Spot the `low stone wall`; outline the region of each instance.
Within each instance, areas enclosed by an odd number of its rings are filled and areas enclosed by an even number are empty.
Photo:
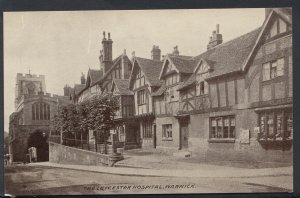
[[[119,161],[124,158],[121,156],[118,157],[97,153],[90,151],[80,149],[67,146],[51,142],[49,142],[49,161],[54,163],[69,164],[90,165],[96,165],[113,166],[116,161]]]

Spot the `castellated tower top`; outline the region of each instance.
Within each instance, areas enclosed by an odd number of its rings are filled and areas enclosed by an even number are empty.
[[[15,107],[17,107],[19,100],[23,95],[38,95],[39,92],[43,92],[46,93],[45,75],[38,75],[29,73],[27,74],[17,73],[16,79],[15,94]]]

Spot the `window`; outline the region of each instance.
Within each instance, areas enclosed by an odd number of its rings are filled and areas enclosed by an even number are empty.
[[[203,95],[208,94],[208,83],[203,79],[205,79],[204,77],[208,74],[206,73],[201,73],[203,74],[198,74],[197,80],[198,82],[197,81],[196,94],[199,95]]]
[[[284,59],[282,58],[277,60],[269,62],[263,64],[263,81],[265,81],[276,78],[276,77],[283,76],[284,74]]]
[[[123,116],[132,116],[133,114],[133,106],[131,105],[123,105]]]
[[[172,124],[166,124],[162,125],[162,139],[165,140],[172,140]]]
[[[138,104],[139,105],[145,104],[145,90],[141,90],[137,92],[137,96]]]
[[[235,117],[233,116],[224,116],[222,117],[218,117],[210,118],[210,138],[235,138]]]
[[[165,82],[167,87],[168,86],[173,85],[177,83],[178,83],[178,75],[176,72],[175,74],[171,74],[167,76]]]
[[[32,105],[32,120],[50,120],[50,105],[42,102],[39,102]]]
[[[145,78],[143,74],[142,76],[141,70],[138,70],[137,72],[136,81],[135,82],[136,86],[135,87],[137,88],[145,85]]]
[[[152,123],[150,122],[143,122],[142,124],[143,138],[152,138]]]
[[[262,112],[259,115],[259,124],[260,132],[258,135],[259,140],[277,140],[292,139],[293,135],[293,115],[291,111],[292,110],[278,110],[274,111],[270,111]]]

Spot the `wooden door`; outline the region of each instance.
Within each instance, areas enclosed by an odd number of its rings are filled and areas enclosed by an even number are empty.
[[[181,144],[181,149],[187,149],[188,147],[188,135],[189,137],[188,124],[186,123],[181,123],[180,126]]]

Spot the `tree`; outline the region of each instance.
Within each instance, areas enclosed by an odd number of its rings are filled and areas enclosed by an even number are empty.
[[[100,133],[100,136],[104,139],[105,147],[105,153],[107,153],[107,142],[109,135],[109,131],[110,129],[115,127],[114,118],[116,113],[119,108],[119,101],[118,97],[114,96],[111,94],[108,94],[104,95],[96,95],[92,97],[89,103],[89,110],[88,119],[89,127],[90,129],[95,131],[95,137],[97,137],[97,133]],[[96,138],[95,141],[97,140]]]
[[[114,119],[115,115],[119,108],[119,98],[110,94],[106,94],[104,95],[95,95],[91,98],[79,104],[73,104],[61,107],[58,112],[54,117],[52,121],[52,126],[53,130],[60,131],[64,134],[63,137],[65,139],[70,139],[74,138],[75,140],[78,138],[78,134],[80,134],[82,144],[82,134],[88,132],[88,130],[93,130],[95,133],[95,142],[98,133],[104,141],[105,145],[105,153],[107,153],[107,140],[109,136],[109,130],[115,127]],[[63,143],[67,145],[73,146],[73,143],[69,141]],[[76,141],[75,144],[77,146]]]

